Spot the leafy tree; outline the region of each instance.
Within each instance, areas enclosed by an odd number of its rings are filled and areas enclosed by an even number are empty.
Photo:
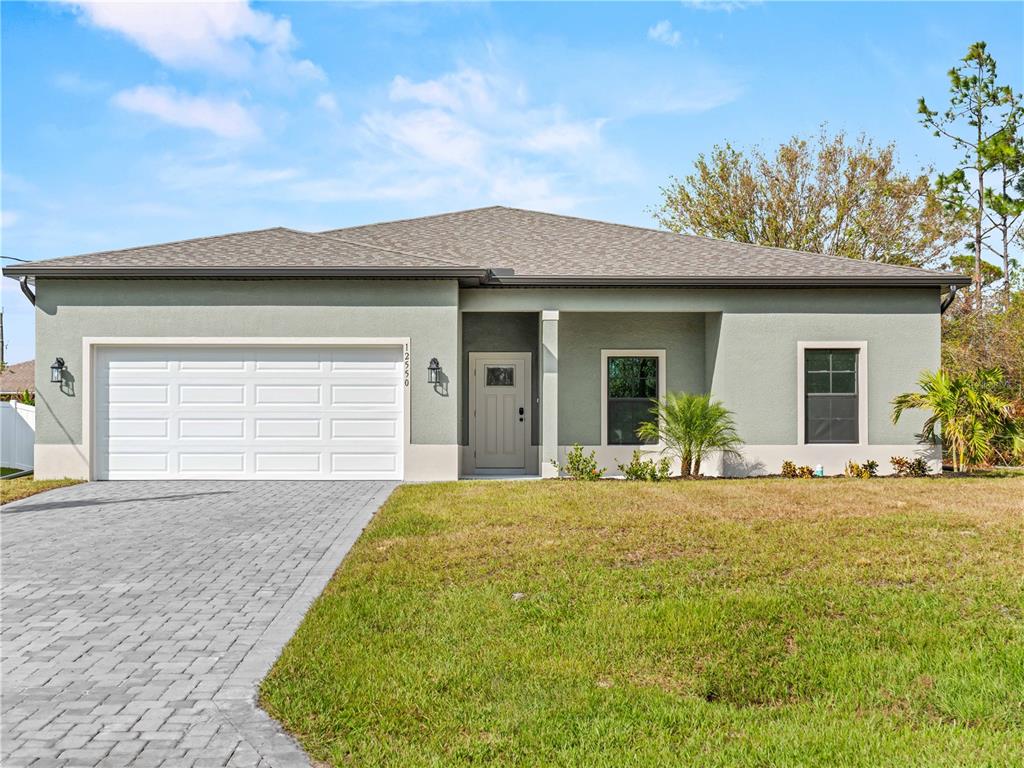
[[[966,233],[961,219],[943,206],[926,173],[906,174],[900,170],[894,144],[878,146],[862,135],[851,141],[843,132],[829,137],[824,127],[812,141],[795,135],[769,156],[756,147],[744,154],[728,143],[715,146],[709,155],[699,154],[692,173],[682,179],[674,178],[661,191],[662,203],[653,213],[658,222],[671,231],[896,264],[934,265],[945,259]]]
[[[732,413],[719,402],[713,400],[707,394],[675,393],[670,392],[661,400],[656,402],[650,413],[658,418],[642,423],[637,430],[637,435],[642,439],[662,442],[665,446],[663,450],[680,458],[682,477],[700,476],[702,462],[709,452],[717,450],[727,454],[737,454],[742,441],[736,431]]]
[[[1011,87],[997,83],[997,65],[983,41],[971,44],[961,64],[949,71],[950,101],[945,111],[932,110],[922,97],[918,108],[922,123],[938,136],[947,138],[962,155],[961,161],[952,172],[939,175],[935,188],[950,212],[970,220],[973,231],[973,282],[974,303],[981,308],[984,283],[982,254],[987,249],[1003,259],[1007,285],[1004,299],[1009,302],[1010,257],[1009,246],[1019,228],[1020,199],[1014,196],[1022,162],[1022,146],[1019,129],[1022,116],[1019,96],[1015,96]],[[1002,248],[993,247],[986,239],[994,231],[1002,231]],[[994,189],[988,184],[993,173],[999,178]]]
[[[954,471],[966,471],[973,467],[990,463],[996,457],[1024,457],[1024,425],[1015,417],[1013,405],[1004,395],[1005,385],[1002,372],[997,369],[981,369],[970,373],[957,375],[942,371],[923,373],[919,380],[920,392],[903,393],[893,399],[892,422],[896,423],[907,409],[921,409],[931,411],[923,427],[922,440],[936,442],[941,428],[941,439],[952,460]]]

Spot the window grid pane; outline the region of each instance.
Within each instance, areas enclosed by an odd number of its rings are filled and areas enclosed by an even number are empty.
[[[805,442],[810,443],[855,443],[859,441],[858,427],[859,399],[857,388],[858,351],[849,349],[835,350],[805,350]]]

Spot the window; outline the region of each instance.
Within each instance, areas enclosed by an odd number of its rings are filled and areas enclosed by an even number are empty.
[[[649,444],[655,441],[639,439],[636,435],[636,430],[640,424],[653,418],[650,411],[654,404],[650,401],[659,398],[660,368],[661,361],[657,355],[615,355],[609,354],[606,359],[606,383],[607,387],[606,420],[606,439],[608,445],[632,445]]]
[[[514,366],[486,366],[486,386],[514,386]]]
[[[805,398],[805,443],[858,443],[859,437],[858,349],[807,349],[804,354]]]

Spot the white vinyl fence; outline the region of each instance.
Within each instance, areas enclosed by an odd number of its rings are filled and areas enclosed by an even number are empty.
[[[0,466],[21,469],[31,469],[34,465],[35,420],[35,407],[12,401],[0,401]]]

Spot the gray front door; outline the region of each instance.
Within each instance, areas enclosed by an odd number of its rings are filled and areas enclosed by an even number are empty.
[[[472,367],[474,400],[471,426],[474,440],[475,468],[480,469],[503,469],[511,471],[525,471],[529,397],[530,353],[474,353]]]

